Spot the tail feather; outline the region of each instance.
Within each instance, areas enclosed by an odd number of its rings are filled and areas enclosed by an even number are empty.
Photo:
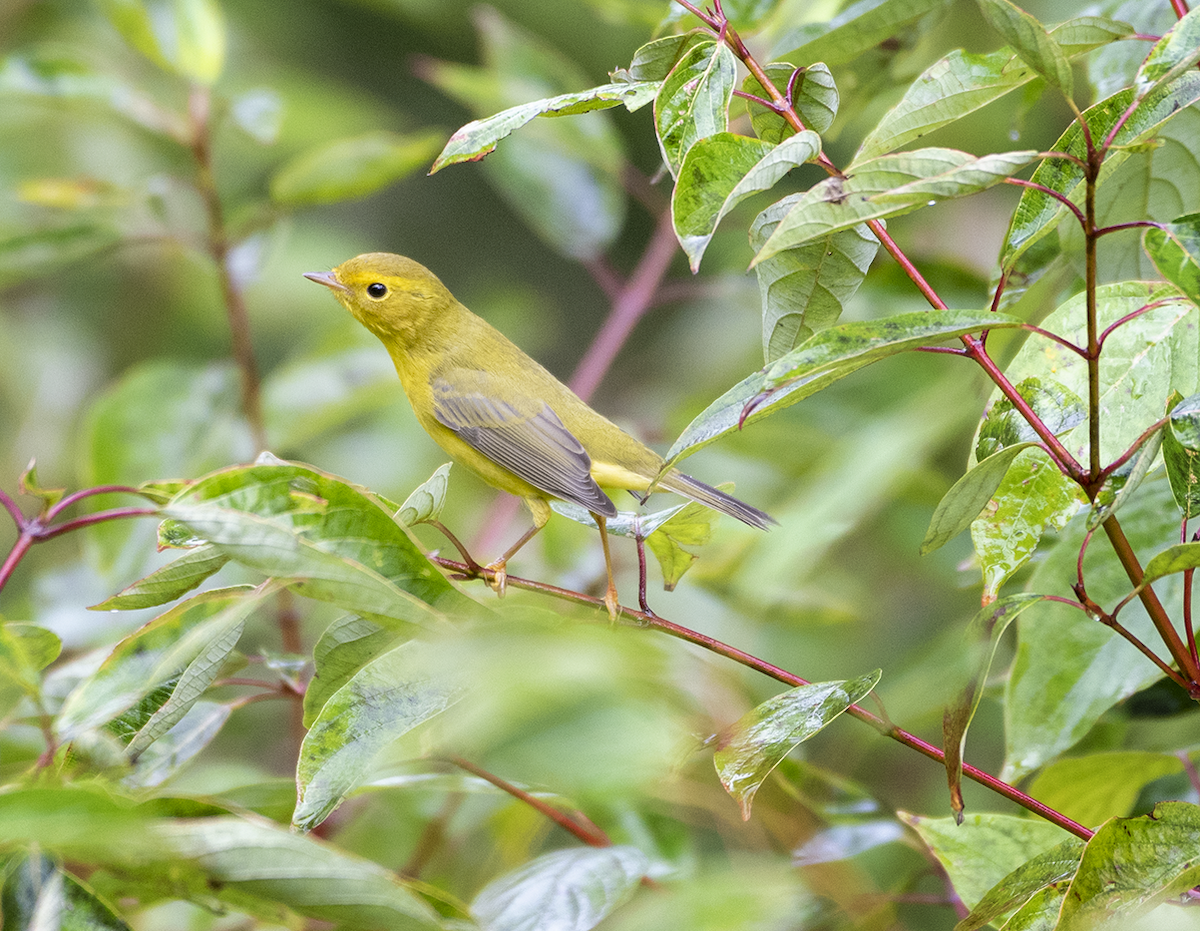
[[[768,514],[722,491],[681,472],[673,471],[660,481],[658,487],[681,495],[706,506],[735,518],[757,529],[767,530],[778,522]]]

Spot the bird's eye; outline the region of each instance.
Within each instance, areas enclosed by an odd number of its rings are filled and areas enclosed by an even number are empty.
[[[375,299],[382,299],[387,293],[388,289],[384,284],[377,282],[368,285],[366,289],[368,295]]]

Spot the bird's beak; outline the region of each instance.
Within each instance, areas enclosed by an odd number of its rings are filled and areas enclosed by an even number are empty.
[[[314,272],[310,273],[303,273],[304,277],[310,280],[326,286],[333,290],[345,292],[349,293],[350,289],[340,282],[337,278],[334,272]]]

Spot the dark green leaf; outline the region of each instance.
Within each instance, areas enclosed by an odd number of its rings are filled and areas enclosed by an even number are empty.
[[[1046,530],[1061,530],[1086,501],[1082,491],[1057,468],[1040,447],[1024,450],[1013,462],[983,513],[971,523],[971,535],[983,575],[985,598],[994,598],[1005,581],[1032,557]]]
[[[1088,530],[1096,530],[1129,500],[1131,495],[1141,484],[1157,459],[1162,443],[1164,431],[1160,429],[1141,445],[1132,458],[1115,471],[1106,479],[1093,500],[1087,523]]]
[[[472,913],[482,931],[516,931],[520,929],[552,928],[556,931],[590,931],[632,894],[649,868],[649,861],[639,849],[628,846],[610,846],[602,848],[568,849],[545,854],[515,870],[492,881],[478,894],[471,906]]]
[[[822,181],[798,198],[754,258],[757,263],[781,251],[869,220],[904,214],[935,203],[942,199],[951,199],[976,193],[1001,182],[1037,157],[1036,151],[1018,151],[988,155],[978,158],[953,149],[929,148],[881,156],[858,164],[847,178],[832,177]]]
[[[268,576],[296,581],[296,590],[309,597],[328,601],[386,624],[398,621],[428,625],[440,623],[441,610],[470,610],[473,603],[458,593],[386,511],[356,488],[328,474],[291,464],[239,467],[218,472],[194,484],[164,508],[164,514],[182,522],[234,560]]]
[[[816,734],[852,705],[867,695],[879,681],[881,669],[855,679],[809,684],[795,688],[770,699],[748,713],[721,735],[719,748],[714,755],[714,765],[725,789],[739,804],[744,820],[750,819],[753,798],[768,775],[794,747]]]
[[[130,931],[130,926],[118,916],[112,906],[102,900],[85,884],[60,868],[47,856],[17,854],[8,864],[3,875],[3,889],[0,895],[0,912],[4,917],[6,926],[17,931]]]
[[[886,42],[905,28],[928,14],[945,6],[944,0],[859,0],[848,6],[827,23],[802,26],[783,36],[776,44],[772,57],[801,61],[823,61],[833,65],[848,63],[865,51]]]
[[[665,79],[677,63],[692,47],[703,42],[711,41],[711,35],[701,30],[694,30],[686,33],[665,36],[645,44],[636,51],[628,70],[629,78],[635,82],[660,82]]]
[[[1184,445],[1176,435],[1173,417],[1169,418],[1166,428],[1162,434],[1162,452],[1166,471],[1176,503],[1187,521],[1200,513],[1200,451]],[[1190,412],[1183,417],[1182,432],[1192,442],[1200,441],[1200,397],[1194,397]],[[1181,406],[1184,400],[1178,391],[1173,391],[1167,402],[1168,413]]]
[[[966,656],[964,668],[967,672],[967,682],[953,697],[943,713],[943,746],[945,754],[944,763],[947,773],[952,809],[960,819],[964,808],[961,787],[963,757],[968,729],[978,707],[1001,637],[1009,625],[1027,608],[1041,600],[1043,596],[1029,593],[1022,593],[1003,598],[985,606],[975,615],[965,633]]]
[[[583,91],[564,94],[515,106],[482,120],[476,120],[463,126],[450,137],[430,170],[431,174],[449,165],[470,161],[477,161],[492,152],[499,141],[538,116],[564,115],[614,107],[622,104],[632,111],[650,102],[658,91],[658,82],[640,81],[636,83],[619,83],[603,85]]]
[[[1086,417],[1086,408],[1082,400],[1071,390],[1054,381],[1031,377],[1023,380],[1016,387],[1018,394],[1026,401],[1033,412],[1056,436],[1067,432],[1082,423]],[[977,437],[975,457],[979,460],[986,459],[1000,450],[1013,445],[1040,441],[1038,435],[1008,397],[1000,397],[989,409],[981,423]]]
[[[993,52],[980,54],[955,50],[929,68],[912,83],[899,103],[892,108],[862,142],[852,164],[885,154],[975,111],[1034,79],[1034,71],[1008,48]],[[1081,17],[1054,28],[1049,34],[1069,57],[1129,35],[1133,31],[1130,25],[1096,17]]]
[[[685,155],[697,140],[725,131],[728,123],[728,110],[735,84],[737,59],[724,43],[704,42],[693,46],[675,66],[663,83],[655,99],[655,124],[661,152],[665,163],[673,176],[677,175]]]
[[[1143,239],[1144,247],[1158,270],[1166,279],[1174,284],[1194,303],[1200,305],[1200,213],[1178,218],[1172,223],[1147,229]]]
[[[1059,928],[1070,931],[1092,928],[1101,920],[1108,922],[1141,914],[1157,903],[1182,894],[1200,881],[1200,808],[1184,802],[1162,802],[1156,806],[1152,815],[1126,819],[1114,819],[1101,826],[1088,843],[1063,904]]]
[[[1166,121],[1186,110],[1200,98],[1200,72],[1187,72],[1176,80],[1152,92],[1138,104],[1132,115],[1124,121],[1114,136],[1113,145],[1102,166],[1099,180],[1101,184],[1130,154],[1130,148],[1152,137]],[[1055,229],[1067,209],[1055,198],[1035,188],[1026,188],[1014,214],[1002,248],[1000,264],[1002,268],[1009,268],[1022,253],[1040,239]],[[1069,198],[1082,200],[1084,177],[1082,166],[1073,161],[1060,158],[1043,160],[1030,179]],[[1103,140],[1134,102],[1134,89],[1128,88],[1089,108],[1083,113],[1093,140]],[[1052,147],[1052,151],[1069,153],[1081,159],[1086,159],[1086,142],[1077,120],[1062,135]]]
[[[786,97],[789,85],[792,84],[792,103],[806,128],[821,134],[830,128],[837,113],[839,98],[834,80],[827,66],[819,62],[802,68],[794,83],[791,76],[798,70],[788,62],[772,62],[762,67],[772,84]],[[795,134],[795,129],[777,112],[747,99],[746,104],[755,134],[766,142],[777,143]],[[769,101],[772,97],[752,73],[743,80],[742,91]]]
[[[1139,70],[1134,83],[1138,100],[1142,99],[1163,84],[1172,81],[1196,65],[1200,58],[1200,13],[1193,10],[1181,18],[1155,45]]]
[[[1058,87],[1068,99],[1073,96],[1073,77],[1070,65],[1062,49],[1035,18],[1008,0],[977,0],[986,19],[1016,52],[1022,60],[1052,85]]]
[[[367,663],[322,705],[302,744],[297,765],[298,802],[291,822],[297,830],[308,831],[316,827],[366,778],[371,762],[382,748],[452,705],[457,699],[459,690],[431,680],[427,672],[428,660],[421,657],[420,644],[411,641],[394,648]]]
[[[777,146],[736,134],[723,132],[697,140],[684,156],[672,197],[672,213],[675,230],[693,271],[698,270],[701,259],[721,219],[740,202],[753,194],[770,189],[793,168],[815,158],[820,152],[820,139],[815,132],[806,132],[788,138]]]
[[[438,150],[439,134],[431,132],[409,137],[380,131],[324,144],[289,161],[276,172],[270,183],[271,196],[276,203],[290,207],[333,203],[365,197],[425,166]]]
[[[61,738],[68,740],[123,713],[155,690],[169,683],[170,687],[160,695],[162,702],[141,727],[137,739],[127,750],[133,756],[179,720],[214,679],[241,633],[247,616],[257,605],[262,593],[245,586],[202,592],[181,603],[120,642],[101,667],[74,690],[63,705],[56,725]]]
[[[1031,859],[1071,839],[1063,829],[1040,819],[997,814],[967,815],[960,825],[952,818],[931,818],[900,812],[900,819],[914,829],[944,867],[957,893],[967,907],[975,907],[994,886]]]
[[[395,631],[354,615],[349,615],[336,620],[323,632],[313,651],[314,674],[304,694],[304,727],[310,727],[326,701],[365,665],[392,648],[400,641],[401,635]]]
[[[1061,884],[1060,896],[1066,893],[1065,880],[1072,878],[1077,871],[1084,846],[1084,841],[1072,838],[1036,856],[1021,865],[1003,878],[979,900],[968,916],[956,925],[954,931],[974,931],[994,922],[999,926],[998,919],[1031,901],[1042,890]]]
[[[666,468],[742,425],[762,418],[815,393],[856,370],[882,358],[920,346],[934,344],[972,332],[1018,326],[1020,321],[1004,315],[975,311],[946,310],[910,313],[871,321],[849,323],[823,330],[767,367],[738,383],[693,420],[668,451]],[[753,403],[752,411],[747,414],[747,407]]]
[[[180,557],[100,603],[93,606],[88,610],[132,610],[160,605],[176,599],[197,586],[216,572],[228,561],[228,557],[222,554],[210,545],[203,545],[190,550]]]
[[[835,323],[849,300],[858,290],[878,250],[879,241],[864,223],[803,245],[785,250],[755,265],[763,311],[763,344],[765,361],[770,363],[787,353],[819,331]],[[750,232],[751,247],[757,252],[773,233],[779,221],[802,195],[796,194],[780,200],[760,213],[753,222]]]
[[[932,517],[920,549],[922,555],[932,552],[968,528],[992,498],[1016,456],[1024,450],[1036,444],[1032,442],[1019,442],[1014,445],[1005,446],[983,459],[959,479],[941,499]]]

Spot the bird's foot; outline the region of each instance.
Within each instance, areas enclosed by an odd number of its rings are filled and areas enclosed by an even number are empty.
[[[507,577],[506,566],[506,560],[500,560],[483,568],[483,577],[486,584],[495,591],[498,597],[503,598],[506,592]]]
[[[610,585],[606,591],[604,598],[604,603],[607,609],[612,623],[615,623],[621,615],[622,611],[618,598],[618,594],[615,588]]]

